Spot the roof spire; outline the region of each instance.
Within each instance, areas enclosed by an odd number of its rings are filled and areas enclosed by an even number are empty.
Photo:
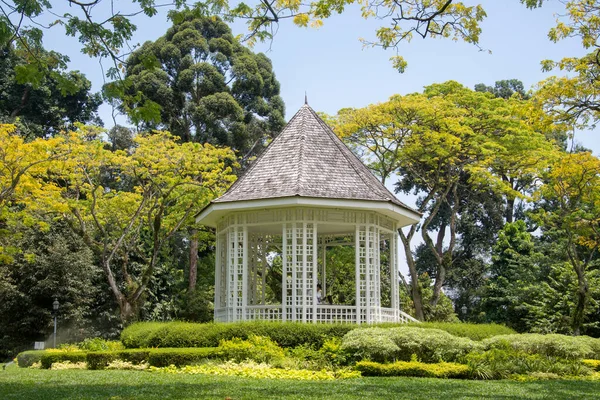
[[[307,93],[305,90],[305,104],[307,105],[308,104],[307,97]]]

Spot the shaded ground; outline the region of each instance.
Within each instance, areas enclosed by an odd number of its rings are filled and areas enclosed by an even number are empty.
[[[57,371],[10,368],[0,372],[0,399],[191,399],[283,399],[421,399],[597,399],[600,392],[600,381],[539,381],[535,382],[442,380],[418,378],[365,378],[341,381],[326,381],[312,382],[189,375],[158,374],[140,371]]]

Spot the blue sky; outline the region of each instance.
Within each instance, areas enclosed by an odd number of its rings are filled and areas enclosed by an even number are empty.
[[[489,1],[482,1],[488,15],[482,26],[481,46],[493,53],[479,51],[475,46],[450,40],[414,39],[411,43],[401,45],[400,52],[409,62],[407,72],[400,74],[392,68],[389,59],[395,52],[376,48],[364,48],[358,38],[372,38],[380,21],[361,19],[358,6],[351,6],[343,15],[331,17],[321,29],[307,29],[294,27],[289,20],[281,24],[274,40],[270,43],[257,44],[255,51],[265,52],[272,60],[277,77],[281,85],[281,94],[286,104],[286,117],[290,118],[304,101],[304,92],[308,93],[309,104],[316,110],[332,114],[345,107],[362,107],[372,103],[384,101],[393,94],[405,94],[420,91],[427,85],[452,79],[470,87],[478,83],[492,84],[501,79],[520,79],[528,88],[551,75],[541,71],[540,60],[585,54],[577,40],[569,40],[554,44],[547,39],[548,30],[555,24],[555,14],[563,12],[563,5],[557,1],[547,1],[542,9],[528,10],[517,0]],[[80,46],[76,38],[65,37],[61,27],[56,27],[46,34],[46,46],[71,56],[71,68],[81,70],[92,81],[94,90],[100,90],[103,83],[103,75],[96,60],[79,53]],[[164,10],[152,18],[141,16],[133,20],[139,27],[131,43],[142,43],[147,40],[154,40],[163,34],[170,25]],[[596,155],[600,154],[600,135],[596,132],[576,132],[576,140],[593,150]],[[111,109],[106,105],[101,108],[101,115],[107,127],[112,126]],[[240,22],[232,26],[234,34],[245,33],[245,25]],[[69,12],[69,8],[65,6],[54,11]]]

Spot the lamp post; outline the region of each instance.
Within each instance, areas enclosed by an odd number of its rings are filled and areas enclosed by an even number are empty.
[[[461,307],[461,311],[463,316],[463,321],[465,317],[467,312],[467,307],[468,306],[464,305]]]
[[[59,303],[57,299],[55,298],[53,304],[52,302],[53,308],[54,320],[54,324],[53,343],[53,348],[56,348],[56,343],[57,323],[57,316],[60,304]]]

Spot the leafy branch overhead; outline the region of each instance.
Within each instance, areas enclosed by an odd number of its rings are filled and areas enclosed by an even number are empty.
[[[88,56],[111,60],[111,66],[106,72],[110,79],[120,79],[124,71],[127,57],[136,46],[130,43],[137,28],[135,19],[139,17],[153,17],[162,9],[170,10],[169,16],[176,24],[180,22],[180,12],[192,11],[200,16],[219,15],[228,21],[239,19],[247,22],[248,32],[243,38],[249,45],[274,38],[279,23],[290,20],[299,27],[318,27],[334,14],[342,14],[350,7],[359,7],[363,18],[382,21],[373,38],[361,39],[365,45],[397,49],[402,42],[409,42],[413,37],[426,38],[446,38],[480,46],[481,23],[487,15],[482,5],[469,5],[465,2],[450,0],[318,0],[305,3],[295,0],[261,0],[248,4],[244,2],[231,4],[226,0],[208,0],[189,5],[183,0],[166,1],[162,3],[155,0],[137,0],[128,5],[106,0],[91,0],[87,1],[69,0],[64,4],[58,6],[47,0],[8,0],[0,3],[0,47],[13,42],[31,54],[33,67],[29,74],[40,73],[46,69],[46,61],[36,54],[36,49],[42,46],[43,30],[61,26],[69,36],[77,37],[82,46],[81,51]],[[407,64],[400,54],[392,57],[393,66],[403,72]],[[519,0],[529,8],[539,7],[543,0]],[[556,29],[556,37],[571,33],[559,24]],[[576,8],[586,2],[578,0],[567,3],[567,8]],[[572,20],[575,25],[577,20],[573,13]]]

